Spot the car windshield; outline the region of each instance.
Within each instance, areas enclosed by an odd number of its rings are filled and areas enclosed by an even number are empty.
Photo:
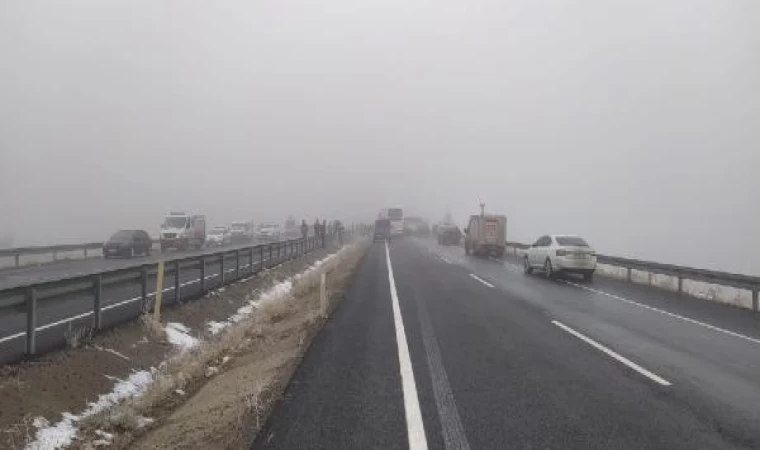
[[[187,222],[187,217],[181,216],[171,216],[166,218],[163,227],[166,228],[184,228]]]
[[[110,241],[119,242],[126,242],[131,241],[136,232],[127,230],[122,230],[117,232],[111,236]]]
[[[586,247],[590,247],[582,238],[575,236],[559,236],[555,238],[555,239],[560,246],[567,246]]]

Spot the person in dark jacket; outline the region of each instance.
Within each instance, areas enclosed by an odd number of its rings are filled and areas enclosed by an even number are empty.
[[[307,238],[308,232],[308,226],[305,220],[305,218],[302,222],[301,228],[302,238],[305,240]]]

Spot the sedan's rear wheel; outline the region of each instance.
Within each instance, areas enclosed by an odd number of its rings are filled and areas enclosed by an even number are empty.
[[[556,276],[555,275],[551,261],[548,257],[544,265],[544,272],[547,279],[552,279]]]
[[[528,256],[526,255],[523,259],[524,273],[529,275],[530,274],[533,272],[533,269],[530,264]]]

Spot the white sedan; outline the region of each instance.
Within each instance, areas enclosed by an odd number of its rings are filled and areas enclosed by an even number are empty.
[[[535,268],[544,272],[547,278],[552,278],[561,273],[578,273],[583,275],[585,280],[591,281],[597,264],[596,252],[581,237],[566,235],[546,235],[541,237],[529,248],[524,256],[523,264],[525,274],[531,274]]]
[[[206,244],[209,246],[223,246],[227,245],[231,243],[231,232],[229,227],[225,226],[214,226],[208,233],[206,239]]]

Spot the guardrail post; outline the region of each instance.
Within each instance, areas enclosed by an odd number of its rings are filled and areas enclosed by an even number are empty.
[[[15,262],[15,266],[17,269],[20,265],[20,256],[19,254],[15,254],[14,257]]]
[[[206,266],[205,257],[201,255],[200,260],[200,283],[201,295],[205,294],[206,290],[205,289],[205,278]]]
[[[146,266],[141,267],[141,278],[140,276],[141,287],[142,309],[143,313],[147,312],[149,308],[148,309],[147,292],[147,285],[148,271]]]
[[[648,285],[651,286],[652,284],[652,280],[653,276],[652,272],[648,272]]]
[[[102,321],[102,278],[100,274],[94,276],[93,281],[94,303],[94,321],[93,326],[96,331],[100,330]]]
[[[223,252],[220,256],[220,282],[219,286],[220,286],[224,285],[225,279],[224,259],[225,255]]]
[[[632,270],[631,268],[627,268],[627,281],[630,283],[632,280]]]
[[[57,251],[53,251],[52,253],[53,261],[57,261]]]
[[[26,354],[30,356],[35,354],[36,348],[36,326],[37,302],[36,289],[33,287],[29,287],[26,295],[27,317],[26,344]]]
[[[254,255],[254,250],[252,246],[250,249],[249,247],[249,273],[250,275],[254,274],[254,263],[253,259]]]
[[[88,257],[88,249],[86,248],[83,249],[84,253],[84,259],[87,259]]]
[[[174,279],[175,303],[180,303],[181,299],[181,291],[180,272],[181,274],[180,267],[180,260],[176,260],[174,265],[175,281]]]
[[[260,254],[259,269],[259,273],[264,267],[264,247],[262,246],[259,247]]]
[[[272,245],[274,245],[270,243],[269,246],[269,266],[267,267],[273,267],[272,256],[273,258],[273,252]]]
[[[678,276],[678,291],[679,293],[683,293],[683,277]]]
[[[281,243],[278,242],[276,245],[277,249],[277,262],[278,264],[281,263]]]
[[[759,298],[760,290],[756,289],[755,288],[752,292],[752,300],[753,310],[756,311],[760,311],[760,305]]]
[[[235,251],[236,265],[236,278],[239,279],[240,277],[240,251],[239,249]]]

